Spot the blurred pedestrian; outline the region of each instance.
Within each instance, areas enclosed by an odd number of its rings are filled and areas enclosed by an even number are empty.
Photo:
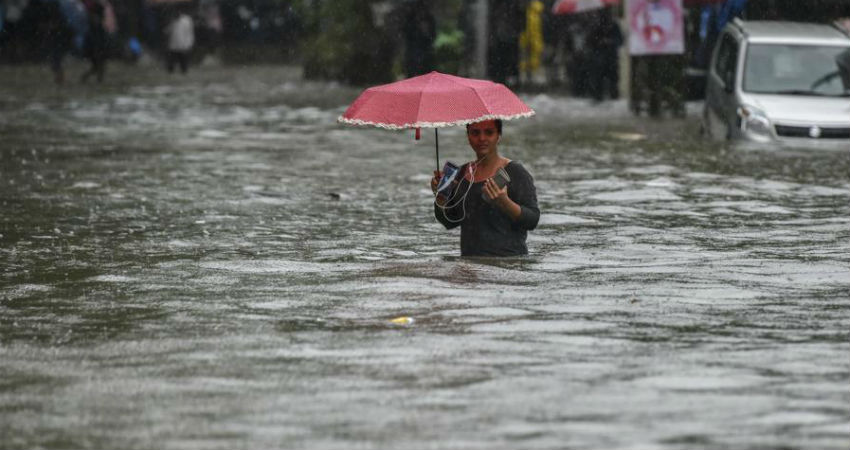
[[[523,57],[520,63],[520,72],[526,77],[526,81],[530,83],[534,82],[534,76],[541,64],[541,60],[544,48],[542,14],[544,7],[543,2],[539,0],[531,0],[526,7],[526,19],[525,28],[520,37],[520,45]]]
[[[168,49],[166,58],[167,62],[167,69],[169,73],[174,73],[175,65],[179,64],[181,73],[186,74],[188,70],[188,65],[189,57],[195,41],[194,32],[194,24],[191,17],[184,11],[180,11],[173,21],[166,27],[166,31],[168,43]]]
[[[83,47],[85,57],[90,61],[90,68],[81,75],[81,82],[87,82],[90,76],[94,75],[99,83],[103,81],[105,74],[105,70],[107,55],[107,34],[104,25],[104,6],[99,2],[93,2],[88,5],[88,29],[85,35]]]
[[[686,117],[685,101],[685,85],[684,72],[686,59],[685,55],[669,54],[660,54],[658,55],[636,55],[631,58],[631,71],[632,69],[630,108],[634,114],[639,115],[643,112],[647,112],[651,117],[658,118],[662,117],[666,111],[675,117]]]
[[[436,37],[436,21],[431,11],[429,2],[422,0],[418,0],[414,3],[409,5],[405,15],[403,29],[405,45],[404,62],[404,69],[407,77],[425,74],[435,69],[434,44]]]
[[[60,85],[64,83],[65,76],[64,71],[64,60],[65,56],[70,50],[72,46],[73,32],[60,8],[58,2],[48,2],[46,5],[46,13],[45,34],[47,38],[49,64],[54,77],[55,83]]]
[[[546,74],[546,78],[547,84],[551,87],[560,85],[562,81],[562,76],[561,71],[564,60],[566,39],[564,15],[555,15],[551,13],[551,9],[544,9],[542,16],[542,31],[544,46],[542,61]]]
[[[204,57],[206,61],[217,61],[217,52],[223,30],[223,24],[220,9],[217,0],[200,0],[199,5],[199,19],[195,31],[196,36],[194,48],[194,52],[200,52]],[[291,35],[297,32],[293,28],[292,24],[286,28],[285,33]],[[286,42],[290,42],[295,39],[291,38]],[[292,22],[292,18],[288,20]]]
[[[583,98],[591,95],[590,78],[591,73],[590,68],[593,61],[593,56],[591,52],[587,40],[589,28],[588,19],[586,14],[577,14],[575,18],[571,19],[568,29],[567,38],[567,48],[565,59],[566,71],[568,76],[570,88],[570,92],[573,96]]]
[[[515,84],[519,77],[519,37],[524,25],[525,16],[519,0],[491,0],[489,12],[487,71],[488,75],[493,81],[509,85]]]
[[[591,54],[590,65],[590,92],[595,101],[602,101],[607,96],[611,99],[619,99],[619,50],[623,43],[623,36],[619,26],[613,18],[613,10],[609,7],[600,10],[588,34],[587,43]]]

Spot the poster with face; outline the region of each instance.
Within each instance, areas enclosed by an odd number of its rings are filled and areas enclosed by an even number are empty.
[[[628,0],[627,11],[630,29],[629,36],[629,48],[632,55],[684,54],[684,14],[682,0]]]

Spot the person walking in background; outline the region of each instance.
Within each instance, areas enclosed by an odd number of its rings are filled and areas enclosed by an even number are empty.
[[[104,16],[105,12],[104,7],[100,2],[95,1],[88,5],[88,30],[85,35],[83,48],[85,57],[90,61],[90,68],[80,76],[81,82],[85,83],[93,74],[99,83],[103,81],[105,74],[105,70],[107,55],[107,34],[104,24]]]
[[[408,6],[405,16],[403,29],[405,45],[404,62],[404,68],[407,78],[428,73],[435,69],[434,43],[436,36],[436,21],[430,9],[429,3],[423,0],[419,0]]]
[[[518,0],[491,0],[489,12],[487,73],[491,80],[503,84],[512,85],[518,83],[519,73],[519,37],[524,25],[524,11]]]
[[[619,49],[623,44],[623,36],[619,26],[612,16],[613,12],[610,6],[600,10],[588,34],[587,43],[591,53],[590,66],[590,92],[595,101],[602,101],[607,94],[610,99],[619,99]]]
[[[50,2],[45,5],[47,9],[46,14],[45,35],[47,36],[50,68],[53,73],[55,83],[59,85],[63,84],[65,79],[64,70],[64,60],[65,56],[70,50],[72,45],[73,33],[64,16],[57,2]]]
[[[544,46],[542,62],[545,68],[547,86],[553,87],[560,86],[566,79],[564,72],[564,66],[569,44],[570,46],[567,24],[565,19],[566,15],[553,15],[550,10],[545,9],[542,18],[542,30]]]
[[[188,70],[188,65],[189,57],[195,41],[194,30],[194,24],[191,17],[185,12],[181,11],[173,21],[167,26],[166,31],[168,43],[168,48],[166,58],[167,69],[169,73],[174,73],[175,65],[179,64],[181,73],[186,74]]]
[[[588,29],[584,15],[579,15],[580,17],[572,18],[566,27],[565,42],[564,62],[571,95],[582,98],[588,96],[590,92],[590,71],[589,69],[593,56],[587,43]]]
[[[196,28],[196,36],[195,51],[201,50],[201,54],[205,55],[206,61],[217,61],[217,51],[221,42],[221,38],[223,31],[223,25],[219,3],[215,0],[201,0],[199,3],[199,19]],[[295,32],[290,24],[287,28],[287,33],[292,34]]]
[[[520,44],[523,57],[520,63],[520,71],[525,77],[526,82],[530,83],[534,83],[534,76],[540,67],[544,47],[542,15],[544,8],[543,2],[539,0],[531,0],[526,7],[526,22],[524,31],[520,34]]]

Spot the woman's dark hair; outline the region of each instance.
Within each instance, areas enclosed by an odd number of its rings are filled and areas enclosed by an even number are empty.
[[[503,123],[502,119],[493,119],[499,135],[503,134],[502,133],[502,127]],[[468,129],[471,124],[467,124],[466,127],[468,132]]]

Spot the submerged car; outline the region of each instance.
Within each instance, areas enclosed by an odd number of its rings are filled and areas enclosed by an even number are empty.
[[[706,97],[702,119],[703,131],[715,138],[770,143],[805,144],[833,143],[850,149],[850,35],[838,27],[822,24],[766,21],[754,21],[746,22],[736,19],[724,28],[715,47],[706,83]]]

